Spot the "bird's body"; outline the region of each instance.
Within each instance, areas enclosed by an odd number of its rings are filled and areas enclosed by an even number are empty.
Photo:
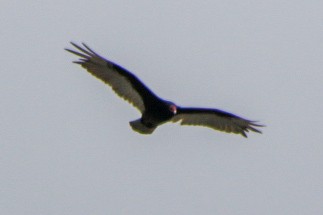
[[[175,113],[174,112],[170,110],[170,106],[167,105],[170,103],[156,100],[156,102],[155,103],[151,103],[150,108],[145,110],[140,119],[130,122],[131,127],[136,131],[143,134],[151,134],[158,126],[163,124],[172,119]]]
[[[112,87],[113,90],[121,97],[132,104],[134,106],[142,113],[142,117],[136,120],[130,122],[132,129],[143,134],[151,134],[158,126],[168,122],[179,122],[183,125],[197,125],[209,127],[218,130],[227,132],[240,134],[247,138],[246,132],[250,130],[255,132],[262,133],[254,127],[262,126],[253,121],[247,120],[232,114],[217,109],[199,108],[188,108],[180,107],[171,102],[161,99],[156,95],[133,74],[124,68],[98,55],[85,44],[81,47],[73,43],[70,43],[81,52],[79,52],[69,49],[66,50],[80,57],[80,60],[73,62],[81,65],[84,68],[90,73]]]

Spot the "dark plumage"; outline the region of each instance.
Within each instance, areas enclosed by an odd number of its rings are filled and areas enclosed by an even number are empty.
[[[253,121],[247,120],[232,114],[217,109],[197,108],[188,108],[180,107],[171,102],[162,99],[157,96],[133,74],[120,66],[100,56],[83,43],[83,47],[79,46],[74,43],[70,43],[78,50],[65,49],[81,58],[77,61],[73,62],[79,64],[90,73],[107,84],[121,97],[130,103],[142,113],[142,117],[136,120],[130,122],[132,129],[143,134],[151,134],[160,125],[167,122],[180,122],[181,125],[194,125],[205,126],[217,130],[232,133],[240,134],[245,137],[247,137],[246,132],[251,131],[262,133],[255,127],[262,127],[262,126]]]

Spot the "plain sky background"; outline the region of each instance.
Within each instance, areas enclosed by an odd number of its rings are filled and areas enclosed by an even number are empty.
[[[186,214],[224,214],[228,215],[243,214],[323,214],[323,112],[323,1],[281,0],[178,1],[118,0],[90,1],[36,1],[2,0],[0,6],[0,74],[0,214],[21,215],[45,215],[128,214],[141,215]],[[246,139],[238,135],[227,134],[200,127],[184,127],[174,124],[167,124],[157,129],[153,135],[144,136],[132,131],[128,122],[140,117],[139,112],[114,94],[111,90],[80,67],[70,62],[78,58],[62,50],[71,46],[68,41],[85,42],[100,54],[118,63],[133,72],[160,96],[181,105],[219,108],[249,119],[257,120],[266,125],[262,135],[253,133]]]

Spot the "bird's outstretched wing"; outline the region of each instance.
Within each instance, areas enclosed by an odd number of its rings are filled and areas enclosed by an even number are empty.
[[[90,73],[112,87],[113,90],[121,97],[130,103],[135,107],[142,113],[145,111],[145,104],[149,103],[152,99],[156,98],[153,92],[147,87],[134,75],[130,72],[118,65],[102,57],[89,48],[86,44],[82,43],[83,47],[82,47],[72,42],[70,43],[78,50],[64,49],[80,57],[78,61],[73,62],[79,64],[84,68]]]
[[[181,125],[190,125],[203,126],[211,128],[217,130],[230,133],[240,134],[245,137],[247,137],[246,132],[252,131],[260,133],[262,132],[254,127],[263,127],[263,125],[260,125],[253,121],[248,120],[244,119],[232,114],[219,110],[215,109],[197,108],[182,108],[178,107],[177,114],[173,117],[172,122],[178,122],[179,120]]]

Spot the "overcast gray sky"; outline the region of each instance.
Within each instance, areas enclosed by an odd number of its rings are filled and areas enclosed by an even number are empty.
[[[323,214],[323,145],[322,141],[323,107],[323,2],[318,0],[302,1],[242,1],[238,0],[222,1],[150,1],[146,0],[64,1],[29,1],[1,0],[0,12],[1,77],[0,82],[0,214],[48,215],[123,214],[147,215],[154,214],[227,214]],[[77,59],[62,49],[70,46],[68,41],[85,42],[97,52],[132,71],[160,96],[180,105],[214,107],[266,124],[263,135],[251,133],[248,139],[199,127],[184,127],[174,124],[167,124],[157,129],[153,135],[144,136],[132,131],[127,122],[139,118],[139,113],[135,109],[118,97],[106,86],[77,65],[70,62]]]

